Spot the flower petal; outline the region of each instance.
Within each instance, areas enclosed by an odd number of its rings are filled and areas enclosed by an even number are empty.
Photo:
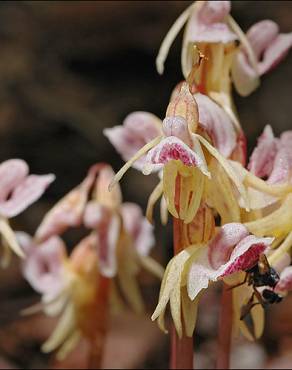
[[[147,112],[137,111],[139,112],[134,112],[128,115],[121,126],[116,126],[112,128],[106,129],[103,132],[108,139],[125,161],[127,161],[139,150],[146,144],[161,134],[161,120],[153,114]],[[141,170],[145,162],[145,156],[141,156],[133,165],[134,168]]]
[[[120,187],[118,185],[113,189],[109,192],[109,185],[114,178],[115,174],[110,165],[105,165],[100,169],[98,177],[96,181],[93,197],[99,204],[108,208],[112,210],[117,210],[120,206],[122,202],[122,196]]]
[[[223,277],[234,273],[240,271],[244,271],[254,266],[257,261],[260,255],[270,246],[274,239],[272,238],[258,238],[253,235],[249,235],[239,242],[232,252],[230,259],[227,263],[219,268],[219,274]]]
[[[47,213],[36,231],[36,238],[40,241],[44,240],[53,235],[57,235],[62,233],[70,227],[75,227],[81,224],[83,215],[89,192],[95,179],[95,175],[93,172],[89,171],[88,175],[81,184],[72,190],[64,197]]]
[[[24,254],[19,244],[15,234],[13,230],[11,228],[7,219],[0,216],[0,233],[5,242],[5,248],[10,247],[19,257],[24,258]]]
[[[245,225],[249,231],[256,235],[261,236],[272,235],[270,236],[278,237],[286,235],[291,231],[292,227],[292,197],[290,194],[278,209],[266,216],[258,220],[253,221],[245,223]]]
[[[258,140],[256,148],[253,151],[248,165],[248,169],[254,174],[259,177],[265,177],[270,175],[272,171],[277,150],[277,145],[278,139],[275,138],[272,129],[270,125],[267,125]]]
[[[149,151],[147,155],[147,162],[156,165],[162,165],[167,163],[172,160],[180,160],[184,165],[188,166],[201,167],[203,163],[202,159],[187,145],[179,139],[173,136],[169,136],[161,141],[158,145]]]
[[[29,170],[28,166],[26,162],[20,159],[11,159],[1,163],[0,168],[0,203],[4,202],[10,194],[15,188],[17,186],[25,179],[28,174]]]
[[[158,304],[151,318],[153,321],[159,317],[160,315],[164,313],[167,304],[170,298],[171,293],[172,293],[174,288],[179,289],[176,283],[181,276],[183,272],[187,261],[198,248],[193,247],[185,249],[173,258],[169,263],[166,269],[164,277],[161,286],[161,290]]]
[[[252,235],[247,236],[238,243],[233,250],[228,261],[217,269],[215,269],[211,266],[209,256],[209,247],[202,250],[199,256],[192,264],[189,270],[187,281],[188,295],[193,300],[202,290],[207,288],[210,281],[215,281],[228,275],[230,275],[236,272],[243,271],[253,266],[257,262],[259,255],[265,251],[268,246],[272,243],[273,239],[271,238],[258,238]],[[209,245],[212,243],[212,240]]]
[[[210,136],[212,140],[214,145],[224,157],[228,158],[230,156],[236,145],[236,133],[232,122],[229,117],[222,108],[213,101],[207,96],[199,93],[194,95],[194,96],[198,104],[199,112],[199,121],[201,125],[205,128],[207,132]]]
[[[217,269],[228,261],[234,248],[242,239],[246,237],[249,233],[245,226],[240,223],[229,223],[221,227],[219,231],[209,244],[208,252],[208,256],[211,266],[215,269]]]
[[[147,256],[154,245],[155,241],[153,233],[153,227],[145,217],[143,216],[141,208],[137,205],[133,203],[124,203],[121,208],[121,212],[122,216],[123,224],[126,230],[133,239],[137,252],[142,256]]]
[[[230,29],[225,20],[230,11],[230,1],[206,1],[204,2],[197,2],[194,7],[186,27],[184,34],[182,52],[181,57],[183,73],[186,78],[191,71],[192,65],[192,45],[199,43],[223,43],[225,44],[237,40],[237,35]]]
[[[25,233],[17,233],[17,237],[24,247],[26,253],[26,257],[22,264],[22,272],[24,277],[34,289],[36,291],[41,294],[45,294],[51,297],[59,294],[63,287],[62,272],[63,274],[63,263],[66,256],[66,248],[63,241],[58,237],[54,236],[50,238],[45,242],[39,245],[35,245],[31,239],[30,244],[26,244],[28,239]]]
[[[28,176],[22,183],[15,187],[9,200],[4,202],[0,202],[0,214],[8,218],[14,217],[23,211],[38,199],[43,194],[45,190],[54,180],[55,176],[51,174],[47,175],[41,175],[43,176],[32,175]]]
[[[290,34],[279,34],[277,37],[266,50],[263,56],[263,60],[259,64],[259,71],[261,75],[266,73],[269,71],[281,62],[287,54],[289,50],[292,46],[292,33],[288,33]]]
[[[69,304],[65,309],[60,319],[53,332],[46,342],[42,346],[42,352],[47,353],[51,352],[58,348],[74,332],[76,323],[75,320],[75,312],[73,304]]]

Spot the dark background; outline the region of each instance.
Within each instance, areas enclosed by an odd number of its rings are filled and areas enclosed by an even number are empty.
[[[33,173],[56,173],[57,179],[39,202],[13,221],[14,228],[26,230],[33,233],[44,214],[57,200],[82,180],[90,164],[107,160],[117,171],[123,163],[102,133],[103,128],[120,124],[125,116],[133,110],[146,110],[163,117],[172,88],[181,80],[180,59],[181,35],[176,41],[167,60],[165,73],[161,78],[155,70],[155,58],[161,41],[175,19],[190,2],[186,1],[83,1],[55,2],[12,1],[0,3],[0,161],[15,157],[23,158],[28,162]],[[0,366],[35,368],[53,366],[53,358],[39,354],[39,345],[51,330],[53,325],[40,317],[20,318],[17,311],[37,296],[21,281],[16,258],[9,269],[0,273],[0,360]],[[292,52],[280,66],[262,80],[261,88],[247,98],[234,97],[247,136],[250,150],[266,124],[272,125],[276,134],[291,128],[292,104]],[[130,316],[123,319],[123,324],[116,324],[110,335],[105,367],[167,367],[167,337],[161,335],[149,320]],[[267,316],[267,328],[263,340],[253,346],[244,341],[235,347],[233,368],[292,366],[292,301],[288,298]],[[233,1],[231,13],[244,30],[258,20],[269,18],[279,23],[282,32],[292,31],[292,1]],[[198,348],[197,363],[206,368],[212,367],[216,334],[216,312],[217,292],[210,291],[209,296],[202,302],[203,308],[198,329]],[[148,197],[156,182],[155,177],[145,177],[132,169],[121,183],[126,201],[134,201],[145,207]],[[162,262],[169,254],[170,231],[162,230],[157,221],[159,241],[156,253]],[[82,366],[82,360],[77,356],[74,365]],[[146,277],[142,276],[146,285],[154,283]],[[146,287],[146,297],[152,289]]]

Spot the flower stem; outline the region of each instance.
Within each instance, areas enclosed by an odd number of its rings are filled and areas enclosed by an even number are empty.
[[[230,361],[231,338],[232,334],[232,321],[233,316],[232,295],[232,290],[229,289],[228,285],[224,284],[223,286],[221,304],[221,310],[219,322],[218,345],[217,361],[216,365],[216,369],[229,369]]]
[[[108,305],[110,286],[110,279],[107,278],[99,274],[98,285],[95,302],[93,309],[92,318],[92,334],[90,338],[90,348],[88,362],[88,369],[101,369],[104,348],[108,326]]]
[[[193,369],[193,338],[190,338],[183,335],[181,339],[179,338],[175,329],[174,325],[172,325],[171,339],[171,343],[170,352],[171,350],[170,367],[172,369]],[[173,217],[173,230],[174,250],[174,254],[179,253],[182,249],[181,241],[182,221]]]

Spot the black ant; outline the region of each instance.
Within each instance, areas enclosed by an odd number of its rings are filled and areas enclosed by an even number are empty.
[[[242,307],[241,315],[240,320],[244,319],[255,305],[260,304],[264,307],[268,304],[278,303],[282,301],[282,297],[275,292],[274,289],[280,279],[278,274],[275,269],[270,266],[265,254],[261,254],[258,261],[256,265],[249,269],[245,271],[246,275],[245,280],[241,283],[231,288],[232,289],[242,285],[246,283],[250,286],[252,286],[254,291],[252,295],[247,304]],[[257,289],[259,287],[264,287],[263,286],[270,287],[264,289],[261,294]],[[255,296],[258,301],[254,302]]]

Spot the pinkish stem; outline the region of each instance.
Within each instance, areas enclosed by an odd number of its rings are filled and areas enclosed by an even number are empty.
[[[228,289],[229,288],[225,283],[223,286],[221,304],[221,309],[219,325],[218,349],[217,358],[216,369],[229,369],[230,363],[230,353],[231,345],[232,327],[233,315],[232,294],[232,290]]]

